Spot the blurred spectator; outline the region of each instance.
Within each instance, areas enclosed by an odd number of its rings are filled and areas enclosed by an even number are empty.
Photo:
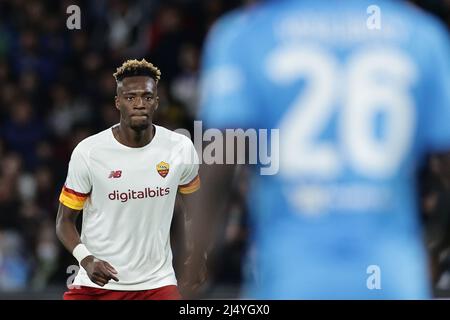
[[[198,48],[191,44],[186,44],[181,49],[179,55],[179,62],[181,70],[179,74],[175,78],[172,84],[171,89],[172,96],[179,101],[183,101],[187,108],[188,115],[193,118],[197,114],[197,110],[199,94],[198,90],[199,82],[198,74],[199,60],[199,52]]]
[[[144,34],[146,27],[146,17],[149,13],[142,10],[138,2],[132,3],[122,0],[114,0],[109,3],[109,12],[107,16],[107,29],[106,33],[108,41],[109,50],[123,52],[123,55],[134,56],[141,56],[144,52],[147,42]]]
[[[32,169],[36,163],[36,159],[35,146],[38,142],[46,137],[45,127],[33,116],[33,109],[29,100],[21,99],[16,101],[11,107],[10,112],[11,114],[8,120],[5,121],[2,134],[8,148],[17,152],[23,157],[25,167],[28,169]]]
[[[26,289],[29,275],[29,265],[25,257],[23,243],[21,237],[18,233],[11,231],[0,231],[0,291],[13,291]]]
[[[21,172],[22,162],[21,158],[17,154],[9,153],[2,158],[0,162],[0,230],[5,229],[10,229],[19,230],[20,224],[19,222],[18,211],[20,204],[20,199],[18,191],[18,180]]]
[[[433,283],[441,290],[450,290],[450,154],[443,154],[441,155],[433,155],[428,161],[426,172],[421,180],[422,184],[423,200],[422,206],[426,225],[426,234],[427,244],[429,249]]]
[[[75,99],[71,96],[71,92],[64,86],[60,84],[55,84],[50,90],[52,102],[52,106],[48,117],[49,125],[52,131],[52,133],[58,137],[68,136],[74,124],[80,122],[87,122],[92,115],[92,111],[85,101],[84,102],[81,96]]]
[[[183,27],[183,18],[179,7],[169,4],[167,5],[161,5],[151,26],[149,35],[150,39],[150,46],[149,50],[154,62],[163,72],[162,81],[170,83],[179,71],[179,66],[176,62],[178,59],[178,54],[182,45],[187,39],[187,35],[185,30]]]
[[[53,221],[47,220],[42,225],[39,231],[39,234],[37,238],[36,251],[36,266],[31,285],[34,290],[40,290],[45,289],[58,266],[58,247],[59,245],[56,239]]]

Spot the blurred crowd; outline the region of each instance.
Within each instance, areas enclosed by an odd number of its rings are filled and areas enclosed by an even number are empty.
[[[159,84],[160,105],[155,122],[172,129],[191,127],[198,103],[198,73],[201,45],[210,26],[221,14],[237,5],[238,1],[133,1],[114,0],[102,1],[32,1],[12,0],[0,2],[0,273],[0,291],[28,289],[40,290],[52,284],[64,284],[69,275],[65,269],[76,262],[62,247],[55,237],[54,222],[57,210],[59,193],[64,182],[70,154],[76,144],[84,138],[107,128],[119,121],[118,112],[114,107],[115,83],[112,73],[127,59],[144,57],[162,69],[162,78]],[[66,7],[76,3],[81,9],[81,30],[67,30],[66,25]]]
[[[67,267],[77,262],[57,241],[54,230],[59,193],[64,182],[71,152],[76,144],[84,138],[107,128],[119,121],[118,112],[114,107],[115,83],[112,74],[124,60],[144,57],[162,69],[162,78],[159,84],[160,105],[155,122],[170,129],[183,128],[191,129],[198,107],[198,75],[202,44],[209,28],[220,15],[247,1],[215,0],[196,0],[160,1],[136,0],[56,1],[0,0],[0,292],[23,290],[41,291],[51,286],[64,286],[68,277]],[[246,238],[245,202],[240,195],[245,194],[245,178],[236,182],[239,188],[222,231],[218,233],[218,250],[212,260],[215,266],[212,280],[238,286],[243,271],[240,266]],[[450,183],[441,179],[444,159],[438,157],[430,160],[422,178],[427,184],[423,190],[424,205],[427,210],[426,221],[433,221],[433,212],[440,211],[440,218],[449,213],[448,195]],[[415,1],[437,15],[450,24],[450,1],[446,0]],[[66,25],[66,7],[76,3],[81,9],[81,30],[67,30]],[[431,238],[430,245],[437,252],[436,261],[450,260],[441,254],[447,240]],[[223,255],[229,258],[218,263]]]

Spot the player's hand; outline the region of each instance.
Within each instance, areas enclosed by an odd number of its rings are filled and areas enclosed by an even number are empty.
[[[108,262],[98,259],[91,255],[83,259],[81,262],[82,267],[86,270],[88,276],[92,282],[102,287],[111,280],[120,281],[116,276],[117,272]]]
[[[204,254],[194,255],[190,255],[186,260],[184,264],[183,273],[180,282],[180,288],[182,296],[186,299],[195,299],[202,285],[206,282],[207,278],[207,257],[206,253]]]

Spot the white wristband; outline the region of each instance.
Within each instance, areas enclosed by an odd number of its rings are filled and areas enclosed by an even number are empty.
[[[89,251],[84,244],[80,243],[74,249],[72,253],[79,263],[85,258],[90,255],[93,255]]]

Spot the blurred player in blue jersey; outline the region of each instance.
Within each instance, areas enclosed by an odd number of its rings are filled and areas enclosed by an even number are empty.
[[[404,1],[360,0],[334,1],[304,0],[265,1],[249,9],[226,16],[218,22],[209,35],[204,53],[201,119],[208,128],[279,129],[279,154],[279,171],[273,175],[261,175],[259,168],[255,167],[249,198],[256,277],[247,283],[245,297],[279,299],[423,299],[431,298],[431,287],[419,216],[415,179],[416,168],[426,153],[450,150],[450,44],[447,30],[433,17]],[[216,210],[227,189],[233,167],[229,165],[209,165],[202,168],[204,185],[202,211],[205,216]]]

